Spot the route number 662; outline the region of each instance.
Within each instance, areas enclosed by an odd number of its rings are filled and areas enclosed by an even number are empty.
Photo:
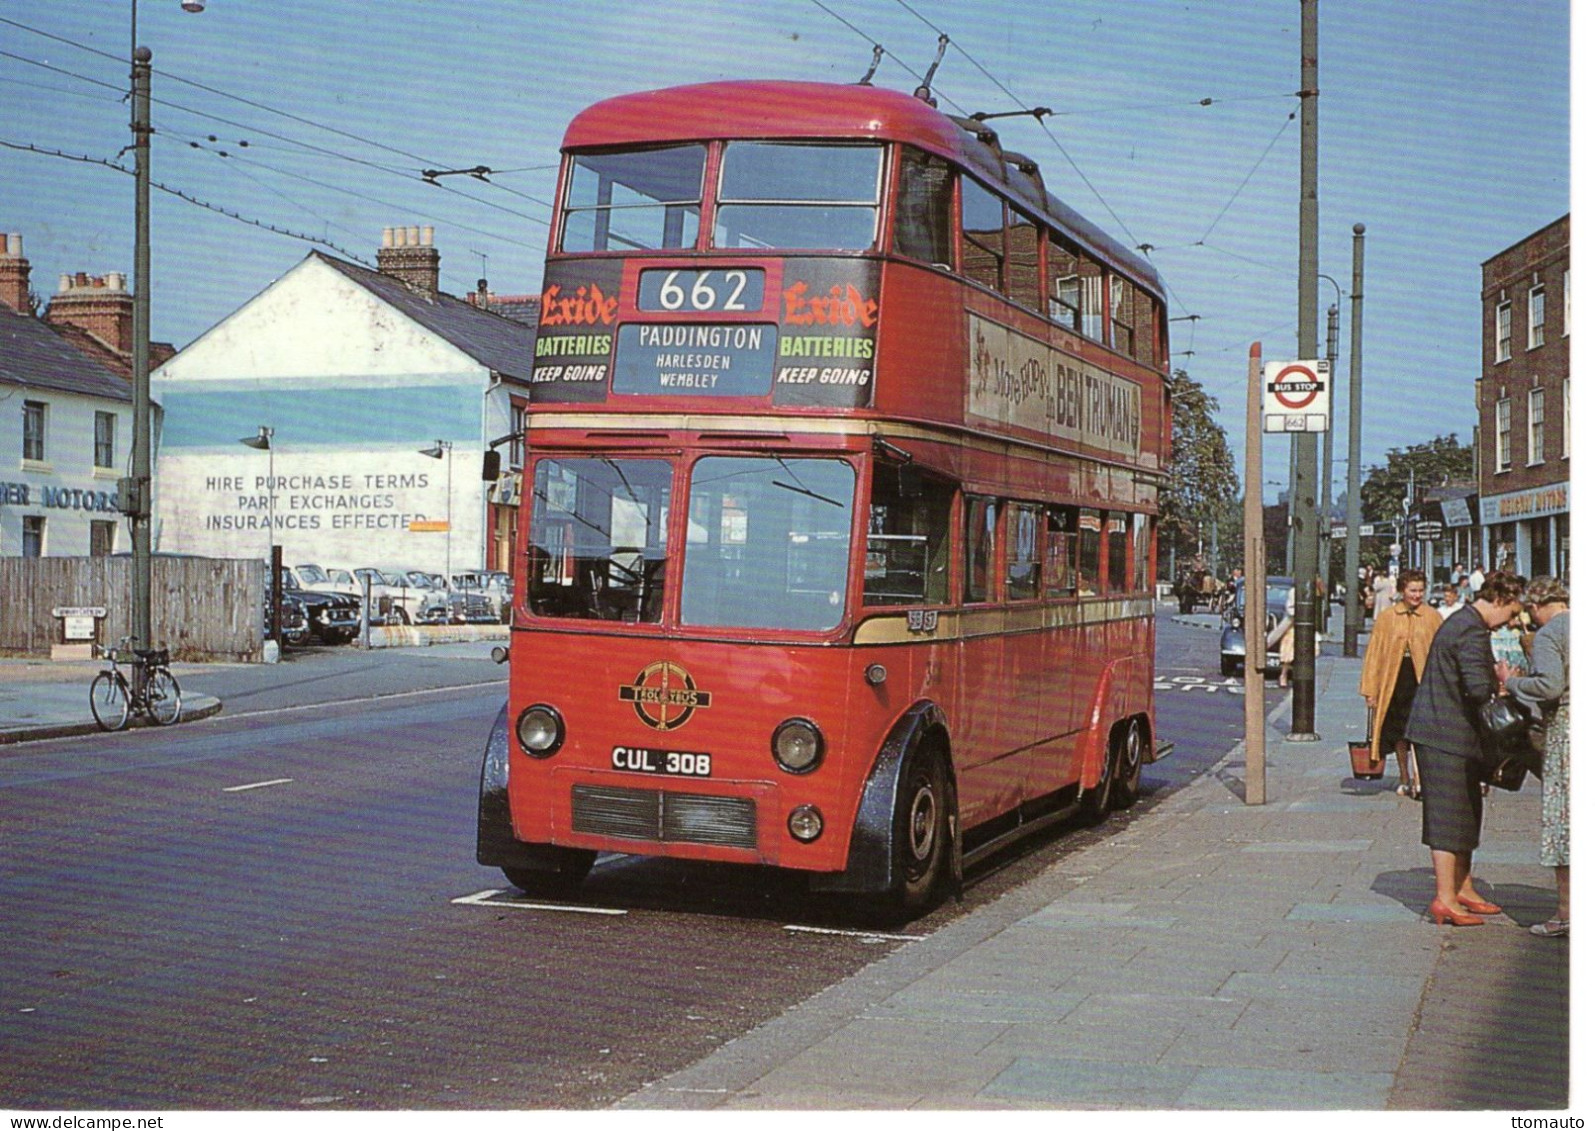
[[[703,270],[655,269],[642,271],[639,279],[638,309],[646,311],[687,312],[746,312],[762,310],[764,273],[761,269],[740,269]]]

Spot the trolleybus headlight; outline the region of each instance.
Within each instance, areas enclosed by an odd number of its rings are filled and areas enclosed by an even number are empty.
[[[553,707],[536,703],[525,709],[519,716],[516,726],[517,737],[525,752],[537,758],[546,758],[556,753],[564,741],[565,731],[563,719]]]
[[[812,842],[820,836],[823,830],[823,819],[818,809],[812,805],[807,804],[796,807],[788,816],[788,830],[794,838],[805,843]]]
[[[772,753],[779,766],[786,771],[796,774],[805,774],[817,768],[824,754],[824,739],[818,727],[806,718],[795,718],[784,721],[776,728],[772,737]]]

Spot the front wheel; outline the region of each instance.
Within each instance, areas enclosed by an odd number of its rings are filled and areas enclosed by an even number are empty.
[[[91,683],[90,692],[91,711],[101,730],[112,731],[122,730],[127,724],[129,713],[128,689],[125,682],[110,672],[106,671],[98,674]]]
[[[181,714],[181,692],[177,681],[168,669],[161,668],[150,673],[146,688],[146,703],[149,715],[159,725],[170,725],[177,722]]]
[[[946,876],[952,848],[952,827],[949,803],[950,792],[946,762],[934,748],[921,745],[914,752],[899,784],[894,821],[896,825],[894,840],[900,879],[894,901],[901,912],[913,914],[926,910],[932,905]]]
[[[596,859],[596,851],[550,846],[539,846],[539,854],[553,866],[548,868],[536,868],[505,865],[500,868],[507,880],[529,896],[546,898],[564,898],[574,894],[590,871]]]

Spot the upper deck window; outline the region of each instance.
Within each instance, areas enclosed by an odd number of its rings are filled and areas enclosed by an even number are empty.
[[[964,275],[974,281],[999,292],[1004,289],[1006,258],[1004,204],[1003,199],[966,176],[963,183],[962,204],[962,270]]]
[[[714,244],[718,247],[831,250],[867,250],[875,244],[883,149],[877,145],[796,144],[761,142],[730,142],[724,148]]]
[[[927,263],[951,269],[953,262],[953,225],[952,214],[954,171],[946,161],[915,149],[904,147],[901,155],[895,227],[894,250],[899,254]]]
[[[707,149],[700,145],[685,145],[623,153],[577,155],[572,158],[560,250],[570,252],[677,249],[694,247],[697,239]]]

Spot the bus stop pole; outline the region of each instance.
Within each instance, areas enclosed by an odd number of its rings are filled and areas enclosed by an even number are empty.
[[[1243,575],[1249,594],[1245,604],[1243,629],[1247,661],[1244,668],[1245,736],[1245,804],[1258,806],[1266,802],[1264,671],[1267,660],[1263,627],[1267,601],[1266,561],[1263,535],[1261,407],[1261,342],[1251,345],[1247,375],[1243,524]]]

